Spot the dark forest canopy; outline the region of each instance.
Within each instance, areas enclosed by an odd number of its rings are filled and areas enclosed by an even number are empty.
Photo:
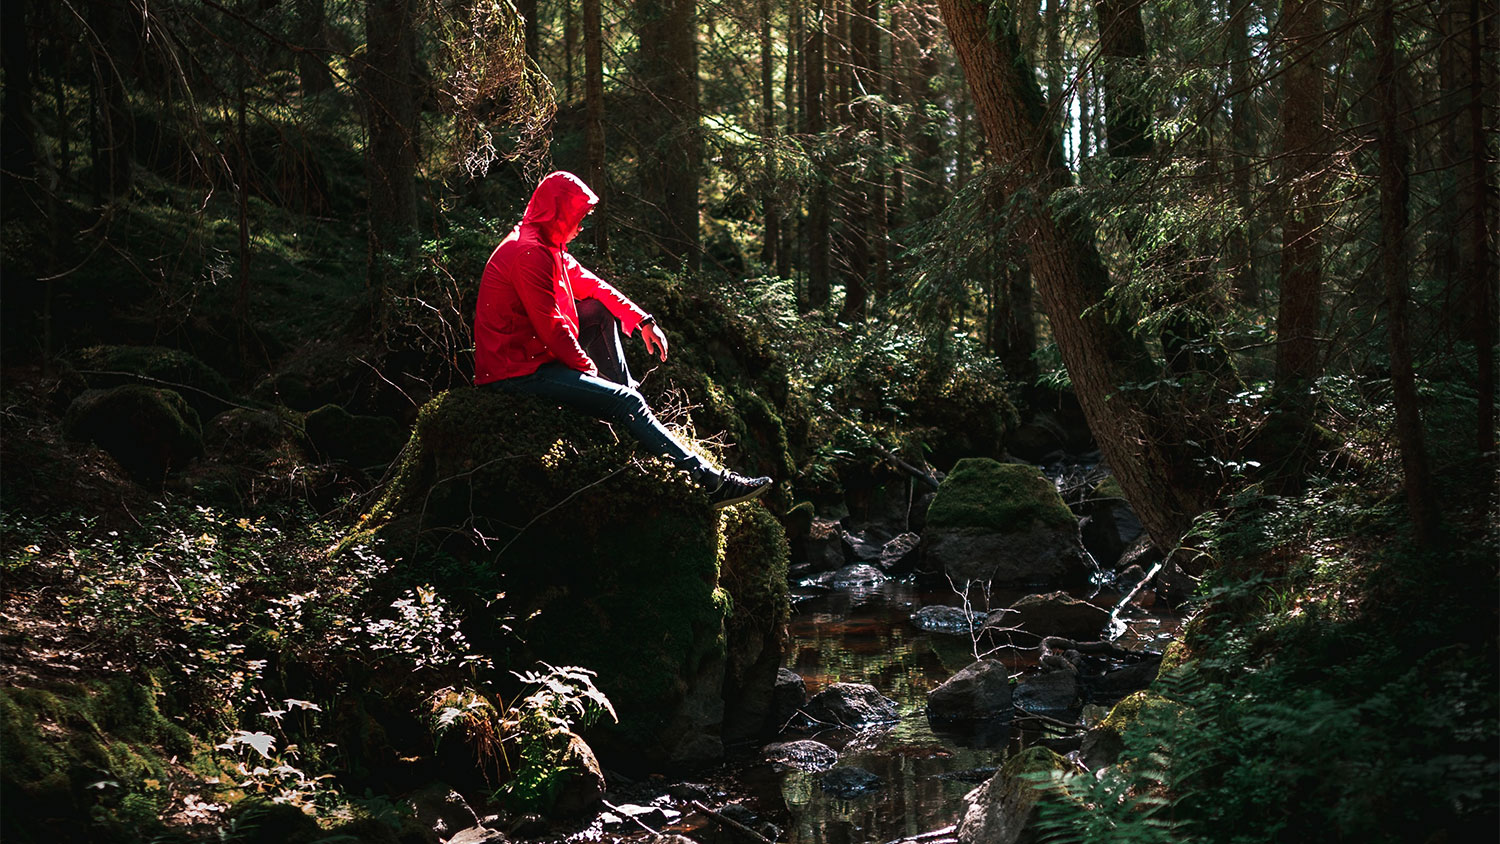
[[[465,468],[464,432],[418,450],[412,430],[459,425],[472,401],[472,318],[482,267],[546,171],[576,172],[602,197],[573,252],[659,317],[677,344],[647,391],[704,444],[777,479],[766,510],[720,523],[664,471],[629,476],[702,540],[676,562],[686,571],[777,562],[731,600],[707,578],[693,594],[701,617],[722,625],[732,601],[771,608],[753,632],[772,640],[785,606],[786,539],[891,476],[932,488],[963,457],[1041,463],[1084,454],[1105,467],[1160,552],[1162,593],[1198,612],[1182,652],[1208,669],[1161,691],[1196,714],[1149,736],[1226,779],[1099,781],[1093,802],[1141,819],[1156,789],[1187,795],[1181,822],[1200,832],[1256,801],[1239,772],[1279,800],[1347,761],[1321,744],[1282,781],[1192,736],[1272,723],[1381,755],[1370,736],[1412,715],[1374,661],[1422,694],[1459,701],[1399,738],[1391,787],[1432,787],[1434,805],[1380,832],[1394,837],[1431,820],[1459,837],[1493,816],[1493,746],[1477,749],[1464,704],[1494,714],[1494,576],[1500,22],[1492,3],[1325,0],[256,0],[13,0],[0,4],[0,340],[5,436],[0,477],[10,607],[68,582],[113,596],[123,558],[234,567],[255,597],[302,588],[360,622],[365,600],[439,618],[422,577],[339,556],[373,513],[428,481],[412,454]],[[179,741],[155,700],[207,735],[249,723],[248,704],[228,698],[229,664],[182,663],[140,644],[126,682],[89,696],[127,701],[147,744]],[[546,410],[523,406],[495,449],[525,446],[560,494],[621,449],[596,443],[551,463]],[[202,635],[195,606],[144,575],[139,591],[98,613],[66,604],[80,630],[159,600],[180,602],[116,631],[135,646],[168,615]],[[1327,802],[1346,840],[1360,840],[1377,809],[1346,810],[1384,771],[1358,769]],[[203,602],[233,634],[203,642],[206,653],[261,623],[213,590]],[[424,559],[436,583],[490,582],[443,546]],[[268,643],[271,664],[341,665],[321,645]],[[161,436],[127,458],[110,450],[130,424]],[[261,545],[296,561],[293,574],[262,564]],[[26,712],[62,711],[63,704],[32,694]],[[170,536],[131,545],[130,526]],[[1386,631],[1408,620],[1415,633],[1393,644]],[[694,659],[719,645],[695,630]],[[492,500],[517,499],[510,475]]]

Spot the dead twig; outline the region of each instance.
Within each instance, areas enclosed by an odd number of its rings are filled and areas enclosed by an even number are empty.
[[[762,844],[776,844],[772,841],[754,830],[735,820],[726,816],[719,812],[709,808],[700,801],[694,800],[690,802],[694,808],[729,828],[737,831],[749,838]]]
[[[601,799],[601,803],[624,819],[629,819],[654,836],[661,836],[664,834],[646,824],[638,818],[606,800]]]

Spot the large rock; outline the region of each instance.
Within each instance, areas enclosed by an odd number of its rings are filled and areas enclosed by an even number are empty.
[[[956,836],[961,844],[1028,844],[1038,839],[1033,825],[1037,803],[1049,794],[1049,786],[1041,778],[1052,772],[1067,770],[1067,762],[1047,748],[1033,746],[1009,757],[993,777],[964,797]]]
[[[883,571],[893,575],[904,575],[911,572],[919,558],[920,537],[917,533],[907,532],[898,535],[887,541],[881,549],[878,564]]]
[[[1029,712],[1044,713],[1057,713],[1070,711],[1078,707],[1080,687],[1078,671],[1070,665],[1063,665],[1031,676],[1019,683],[1014,692],[1014,703]]]
[[[1099,483],[1092,492],[1086,511],[1088,515],[1081,526],[1081,534],[1084,545],[1100,565],[1107,568],[1114,565],[1128,547],[1144,533],[1143,526],[1127,502],[1116,480],[1111,476]]]
[[[995,582],[1014,584],[1049,584],[1085,578],[1087,574],[1077,521],[1052,485],[1035,467],[1017,464],[1004,464],[984,458],[962,459],[942,483],[928,513],[923,555],[929,566],[946,572],[954,581]]]
[[[793,559],[800,564],[806,565],[809,570],[815,572],[832,571],[845,566],[846,559],[843,547],[842,530],[837,521],[813,516],[805,529],[792,544]]]
[[[425,405],[393,479],[349,543],[383,541],[397,563],[390,572],[392,592],[430,585],[461,615],[471,648],[504,657],[508,664],[578,665],[598,671],[597,685],[614,703],[620,723],[587,736],[608,766],[627,773],[665,764],[715,761],[721,757],[727,682],[737,698],[759,696],[774,683],[778,632],[773,629],[786,599],[785,548],[751,504],[718,512],[683,473],[621,441],[605,424],[536,399],[481,388],[449,391]],[[725,627],[738,600],[746,612]]]
[[[129,384],[176,391],[204,422],[229,407],[228,398],[233,394],[227,380],[216,371],[190,354],[176,349],[154,346],[103,345],[86,348],[74,356],[74,363],[91,388],[106,389]]]
[[[969,725],[987,721],[1007,719],[1012,715],[1012,691],[1008,668],[998,660],[984,659],[969,665],[927,694],[927,715],[934,724],[951,725]]]
[[[816,695],[803,707],[803,711],[811,718],[823,725],[831,725],[857,729],[880,724],[893,722],[899,719],[899,710],[896,702],[883,696],[872,685],[853,683],[835,683]]]
[[[198,415],[175,391],[128,384],[105,390],[88,390],[73,401],[64,419],[64,430],[71,438],[95,443],[111,455],[134,481],[158,490],[169,471],[180,468],[203,451],[202,433]]]
[[[783,527],[765,507],[753,503],[723,509],[720,521],[723,550],[718,581],[730,597],[731,610],[725,626],[727,661],[722,694],[726,704],[723,732],[724,741],[734,743],[775,729],[785,722],[777,719],[780,662],[785,649],[790,605],[787,584],[789,550]]]
[[[830,769],[837,763],[838,753],[823,743],[808,739],[772,744],[763,749],[764,758],[768,761],[780,763],[804,771],[821,771]]]
[[[338,405],[329,404],[307,413],[304,426],[308,437],[316,451],[327,459],[342,461],[362,468],[387,465],[395,457],[407,441],[407,431],[401,424],[388,417],[352,414]]]
[[[992,612],[984,624],[985,628],[1019,628],[1040,637],[1055,636],[1079,639],[1097,639],[1107,624],[1110,613],[1106,610],[1061,592],[1023,596],[1008,608]]]

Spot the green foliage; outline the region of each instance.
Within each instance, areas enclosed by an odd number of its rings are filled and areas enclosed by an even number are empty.
[[[969,458],[959,461],[937,492],[928,513],[927,525],[938,527],[985,527],[1004,532],[1019,530],[1034,523],[1063,527],[1076,524],[1076,519],[1061,498],[1053,484],[1034,465],[1006,464],[983,458]]]
[[[1322,486],[1302,496],[1249,499],[1228,517],[1203,525],[1207,551],[1222,560],[1201,589],[1203,605],[1153,687],[1151,704],[1110,715],[1125,744],[1119,763],[1102,774],[1065,780],[1077,802],[1047,806],[1046,829],[1060,841],[1219,841],[1237,843],[1325,839],[1400,842],[1442,835],[1452,840],[1475,840],[1494,828],[1500,764],[1493,749],[1500,738],[1500,708],[1495,699],[1494,562],[1484,538],[1436,552],[1382,540],[1400,533],[1391,504],[1360,487]]]
[[[517,675],[521,682],[536,688],[507,711],[506,723],[514,728],[506,740],[515,742],[517,750],[510,777],[499,793],[511,806],[523,811],[549,810],[570,777],[583,773],[575,767],[582,761],[572,754],[574,733],[592,725],[607,714],[613,722],[618,720],[611,702],[594,684],[595,672],[580,668],[546,666],[546,673],[531,671]]]

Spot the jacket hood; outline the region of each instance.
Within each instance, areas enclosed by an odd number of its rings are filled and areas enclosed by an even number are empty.
[[[567,232],[577,225],[598,202],[598,197],[577,175],[564,171],[555,171],[543,178],[533,193],[522,219],[522,224],[539,224],[550,233]]]

